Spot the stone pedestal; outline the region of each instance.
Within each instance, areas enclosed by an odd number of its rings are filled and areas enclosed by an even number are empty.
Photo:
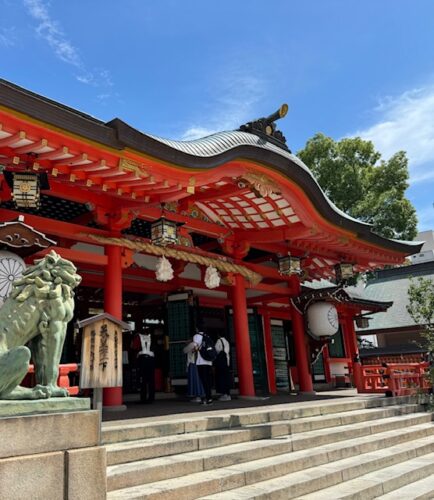
[[[100,437],[99,416],[97,411],[84,410],[66,412],[0,417],[0,498],[11,500],[31,499],[36,500],[102,500],[106,498],[106,449],[100,446]],[[90,405],[87,400],[79,404]],[[0,405],[0,411],[4,401]]]
[[[89,410],[90,408],[90,400],[87,398],[67,397],[69,398],[51,398],[43,400],[0,400],[0,417],[21,416],[35,414],[56,413]]]

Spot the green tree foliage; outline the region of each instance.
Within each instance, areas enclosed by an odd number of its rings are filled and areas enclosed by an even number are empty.
[[[415,323],[423,327],[421,334],[425,341],[425,346],[430,354],[432,360],[434,356],[434,281],[421,277],[416,279],[411,279],[408,291],[409,304],[407,306],[407,310]],[[434,366],[431,366],[429,376],[434,386]]]
[[[415,323],[422,326],[427,329],[432,329],[434,332],[434,281],[427,278],[420,277],[416,279],[413,277],[410,281],[408,292],[409,303],[407,307],[407,310]]]
[[[365,222],[371,223],[375,232],[385,237],[408,240],[412,240],[417,235],[417,223],[416,212],[410,201],[405,196],[405,192],[408,187],[408,160],[404,151],[397,152],[388,160],[383,160],[371,141],[366,141],[360,138],[347,138],[337,141],[320,133],[309,140],[304,148],[296,154],[309,167],[327,196],[342,210],[349,215]]]

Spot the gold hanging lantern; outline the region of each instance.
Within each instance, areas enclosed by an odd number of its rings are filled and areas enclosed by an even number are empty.
[[[152,243],[158,246],[165,246],[175,244],[177,244],[178,240],[177,229],[177,223],[169,220],[163,216],[151,224],[151,239]]]
[[[31,172],[28,170],[15,172],[5,169],[3,172],[4,179],[11,190],[11,195],[16,208],[28,208],[39,209],[41,204],[41,191],[48,190],[50,189],[47,173],[43,172],[37,173]]]
[[[347,281],[347,280],[352,278],[354,275],[353,265],[350,263],[340,263],[335,266],[335,268],[336,282],[339,283]]]
[[[34,208],[38,209],[40,206],[40,182],[39,175],[37,174],[25,172],[26,173],[19,173],[13,172],[13,180],[12,197],[17,208]]]
[[[281,257],[278,260],[278,265],[279,273],[286,276],[296,274],[301,274],[302,271],[301,266],[301,258],[293,256],[288,252],[287,256]]]
[[[362,316],[358,316],[356,317],[355,318],[356,324],[358,328],[364,329],[369,327],[369,320],[370,318]]]

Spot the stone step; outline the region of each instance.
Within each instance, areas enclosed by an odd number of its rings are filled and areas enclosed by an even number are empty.
[[[372,472],[363,475],[341,484],[324,489],[313,494],[301,496],[298,500],[328,500],[332,499],[365,500],[374,499],[391,500],[434,499],[434,452],[429,454],[417,456],[406,461]],[[243,497],[247,498],[257,498],[255,497]]]
[[[291,420],[347,412],[353,412],[370,408],[393,406],[399,404],[414,403],[414,399],[406,397],[398,398],[380,398],[351,401],[339,401],[323,402],[312,405],[312,402],[296,405],[286,405],[285,409],[269,407],[265,410],[259,409],[253,413],[250,409],[235,411],[229,414],[222,412],[217,415],[194,417],[187,419],[176,420],[156,421],[145,419],[139,422],[128,423],[124,421],[118,424],[114,424],[110,422],[103,423],[102,434],[102,444],[107,444],[166,436],[227,428],[231,428],[277,421]]]
[[[323,402],[312,405],[312,403],[306,403],[293,408],[291,404],[285,408],[269,408],[265,411],[251,412],[253,411],[238,412],[231,415],[231,424],[241,426],[258,424],[275,421],[292,420],[302,418],[329,415],[349,411],[359,411],[367,408],[368,400],[352,401],[341,401]],[[378,403],[374,406],[381,405],[381,398],[372,400]]]
[[[103,426],[102,431],[102,443],[107,444],[144,439],[150,439],[165,436],[169,436],[194,432],[207,429],[196,428],[195,425],[199,427],[207,423],[205,419],[196,419],[188,423],[182,420],[170,421],[146,422],[132,423],[134,424],[125,423],[118,425]]]
[[[356,411],[348,411],[342,412],[328,416],[324,415],[311,417],[307,417],[281,422],[280,423],[288,426],[288,433],[293,434],[326,428],[346,425],[354,423],[367,421],[390,417],[395,415],[410,414],[416,412],[421,408],[416,404],[407,404],[409,405],[392,406],[384,408],[379,408]],[[249,425],[245,425],[246,428],[252,427]]]
[[[187,500],[230,490],[217,498],[235,499],[241,498],[252,489],[259,487],[258,482],[263,491],[279,492],[284,491],[285,496],[275,498],[290,498],[317,490],[358,476],[366,472],[404,461],[419,454],[434,452],[434,437],[430,436],[361,455],[353,456],[329,463],[328,450],[303,450],[217,469],[194,473],[173,479],[168,479],[138,486],[115,490],[108,494],[108,499],[137,499],[146,498],[156,500],[178,497]],[[238,493],[237,488],[241,489]]]
[[[237,444],[215,449],[211,452],[207,450],[170,456],[166,457],[140,461],[107,467],[108,491],[135,486],[153,481],[159,481],[206,470],[213,470],[259,459],[287,454],[292,451],[292,437],[288,436],[284,438]],[[308,454],[310,459],[317,463],[323,463],[373,451],[434,434],[434,425],[428,423],[414,426],[397,433],[395,430],[322,446],[316,448]],[[296,452],[290,456],[294,459],[293,470],[300,470],[306,465],[304,453]],[[296,461],[301,454],[299,462]]]
[[[419,479],[434,472],[434,439],[430,437],[375,452],[341,460],[324,465],[308,468],[303,471],[281,475],[275,478],[238,488],[229,491],[227,484],[221,484],[222,488],[226,490],[215,494],[206,494],[199,497],[203,500],[239,500],[244,499],[267,500],[288,500],[294,498],[301,500],[335,500],[343,498],[354,500],[368,500],[400,486]],[[170,497],[157,496],[152,491],[152,496],[146,497],[153,500],[159,500]],[[139,496],[125,497],[120,496],[112,498],[144,498]],[[184,498],[199,498],[194,496]]]
[[[294,422],[278,421],[264,424],[252,425],[232,430],[224,430],[196,433],[179,434],[174,436],[165,436],[160,438],[130,441],[107,445],[107,465],[112,465],[134,461],[183,453],[208,448],[212,448],[246,441],[264,439],[286,435],[292,432],[301,433],[303,429],[326,428],[336,425],[349,425],[351,421],[360,422],[399,415],[408,414],[417,409],[417,405],[403,405],[377,409],[365,410],[361,412],[351,412],[343,413],[336,422],[335,417],[313,417]],[[305,439],[300,439],[298,445],[300,449],[306,446]],[[428,419],[427,414],[423,413],[424,418]],[[358,427],[356,432],[362,432]],[[337,434],[334,430],[333,435]]]
[[[140,440],[132,442],[122,443],[106,446],[107,452],[107,464],[112,465],[131,462],[141,460],[167,456],[195,451],[203,449],[209,449],[249,441],[251,440],[251,430],[247,429],[239,429],[237,430],[232,430],[201,432],[161,438]]]
[[[295,434],[293,437],[293,451],[310,448],[314,448],[318,446],[355,438],[404,428],[425,423],[432,423],[432,415],[427,413],[415,413],[408,415],[401,415],[386,418],[370,422],[361,422],[354,424],[345,425],[335,428],[329,428],[312,431],[305,433]]]
[[[409,483],[409,484],[385,494],[376,498],[379,500],[394,500],[398,499],[407,500],[432,500],[434,497],[434,476],[431,472],[431,475],[417,481]]]

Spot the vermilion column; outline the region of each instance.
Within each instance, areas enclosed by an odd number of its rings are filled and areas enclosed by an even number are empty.
[[[347,328],[346,321],[345,317],[340,317],[339,322],[343,339],[344,346],[345,352],[345,357],[348,358],[348,371],[352,385],[355,385],[354,375],[353,356],[352,352],[353,352],[352,344],[349,340],[349,332],[347,332]]]
[[[270,394],[276,394],[277,390],[276,385],[275,366],[274,362],[272,342],[271,322],[270,313],[263,313],[264,337],[264,341],[266,354],[267,374],[269,389]]]
[[[358,391],[361,392],[363,388],[362,372],[360,360],[359,356],[359,352],[356,333],[355,334],[354,322],[353,318],[347,316],[345,319],[345,335],[347,336],[348,344],[350,348],[350,353],[352,361],[353,375],[354,383]]]
[[[107,265],[105,269],[104,282],[104,310],[118,319],[122,320],[122,277],[121,254],[121,246],[106,245],[105,249],[105,253],[108,259]],[[110,407],[117,406],[122,406],[122,387],[116,387],[112,388],[104,388],[103,393],[103,404]]]
[[[339,323],[341,330],[343,338],[345,353],[345,357],[350,358],[350,362],[351,368],[352,370],[352,350],[353,352],[352,344],[349,339],[349,332],[347,332],[347,328],[346,321],[345,317],[339,319]]]
[[[305,332],[303,317],[291,303],[291,315],[293,331],[294,343],[300,391],[302,393],[314,393],[312,378],[309,368],[309,363],[306,345]]]
[[[323,350],[323,359],[326,382],[329,383],[331,382],[331,376],[330,357],[328,348],[327,344]]]
[[[233,319],[235,339],[236,355],[239,384],[239,393],[243,396],[254,396],[255,394],[252,362],[250,341],[248,325],[248,317],[244,279],[241,275],[236,274],[232,293]]]

